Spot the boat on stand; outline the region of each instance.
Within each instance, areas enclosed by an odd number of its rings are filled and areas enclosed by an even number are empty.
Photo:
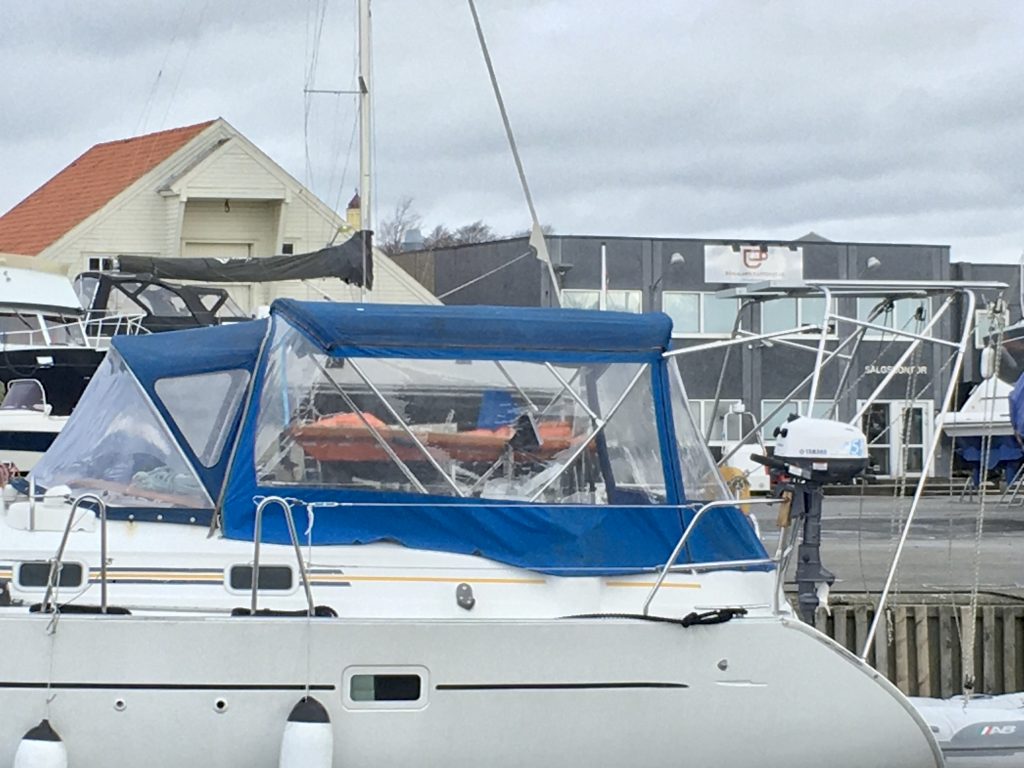
[[[352,305],[279,300],[267,320],[155,335],[118,338],[65,429],[29,478],[30,497],[8,494],[0,525],[3,655],[0,666],[0,763],[52,746],[76,766],[289,765],[425,764],[450,766],[754,764],[818,765],[921,766],[941,765],[939,749],[924,720],[883,676],[793,615],[782,593],[782,575],[795,548],[789,534],[769,553],[725,488],[688,408],[666,316],[576,310]],[[841,468],[864,449],[863,436],[853,430]],[[801,528],[807,510],[795,503],[791,531]],[[746,502],[750,508],[780,504],[770,497]],[[788,469],[799,475],[796,444]]]

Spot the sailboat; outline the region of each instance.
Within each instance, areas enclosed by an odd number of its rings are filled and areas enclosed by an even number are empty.
[[[118,339],[63,433],[0,517],[0,628],[7,650],[0,662],[0,761],[45,755],[80,766],[248,765],[255,768],[376,764],[482,765],[820,765],[927,767],[942,765],[941,753],[926,722],[883,676],[799,619],[784,598],[782,579],[795,548],[782,539],[771,555],[725,487],[689,410],[666,316],[576,310],[316,304],[281,300],[265,321]],[[360,195],[368,228],[368,164],[364,164]],[[368,37],[368,0],[361,0],[362,40]],[[370,93],[365,76],[359,85],[364,108]],[[749,506],[782,504],[775,498],[745,502]]]
[[[826,751],[835,765],[937,766],[942,760],[921,717],[884,677],[794,616],[782,593],[783,551],[770,555],[726,491],[689,411],[666,316],[576,310],[353,305],[280,300],[265,321],[118,339],[66,428],[31,476],[32,496],[8,503],[0,524],[6,586],[0,620],[6,651],[0,662],[0,760],[9,760],[44,717],[75,766],[212,764],[278,765],[290,712],[301,700],[316,699],[332,744],[324,764],[522,765],[753,764],[817,765]],[[856,722],[856,728],[824,729],[823,722]]]

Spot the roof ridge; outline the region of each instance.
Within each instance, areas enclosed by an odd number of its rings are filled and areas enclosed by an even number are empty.
[[[193,131],[200,132],[196,129],[204,129],[216,122],[219,118],[212,119],[193,124],[171,128],[140,135],[106,141],[95,144],[90,147],[92,149],[120,144],[125,144],[133,142],[153,138],[162,135]]]
[[[0,250],[34,256],[57,241],[186,145],[221,118],[129,138],[95,144],[0,217]]]

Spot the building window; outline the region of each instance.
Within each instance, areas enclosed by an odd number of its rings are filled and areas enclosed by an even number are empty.
[[[595,310],[604,309],[615,311],[638,313],[642,312],[642,294],[641,290],[610,289],[605,292],[604,302],[606,306],[602,307],[602,292],[598,290],[564,289],[561,293],[562,308],[587,309]]]
[[[294,244],[287,242],[282,244],[282,255],[294,255]]]
[[[929,321],[931,312],[928,299],[907,298],[894,300],[891,307],[870,321],[876,325],[903,331],[917,332]],[[858,298],[857,303],[857,319],[867,321],[872,310],[880,303],[881,299],[871,298]],[[872,329],[868,329],[864,335],[868,338],[878,338],[888,335],[883,332]]]
[[[983,349],[986,345],[985,340],[990,336],[995,337],[999,333],[1000,322],[1002,329],[1009,325],[1009,308],[1004,308],[1001,320],[988,309],[979,309],[975,310],[974,342],[976,349]]]
[[[798,329],[809,325],[820,326],[824,318],[825,306],[825,298],[820,295],[810,297],[782,299],[766,301],[761,304],[761,333],[772,333],[784,331],[791,329],[796,333]],[[834,321],[829,321],[828,334],[835,334]]]
[[[673,319],[673,336],[705,335],[727,336],[732,333],[738,307],[737,300],[718,298],[712,293],[664,291],[662,295],[662,310]]]

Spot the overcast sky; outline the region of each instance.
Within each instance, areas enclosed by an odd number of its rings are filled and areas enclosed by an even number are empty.
[[[630,0],[478,0],[479,10],[542,222],[559,233],[796,238],[812,229],[831,239],[950,244],[955,260],[1017,262],[1024,246],[1024,1],[880,1]],[[352,97],[313,96],[305,132],[303,86],[316,53],[315,88],[352,88],[355,68],[355,0],[328,1],[319,47],[315,43],[321,0],[0,0],[0,211],[7,210],[93,144],[222,116],[329,203],[343,207],[357,183]],[[465,0],[376,0],[373,7],[377,217],[385,219],[400,197],[410,196],[427,226],[484,220],[502,234],[528,228],[529,220]]]

